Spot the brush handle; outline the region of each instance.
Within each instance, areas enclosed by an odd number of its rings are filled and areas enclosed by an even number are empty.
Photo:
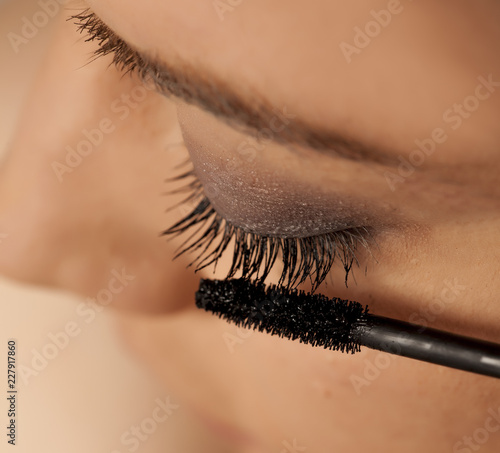
[[[353,337],[362,345],[378,350],[419,360],[484,375],[493,377],[500,378],[500,344],[485,341],[446,332],[380,316],[366,314],[366,323],[358,325],[353,332]]]

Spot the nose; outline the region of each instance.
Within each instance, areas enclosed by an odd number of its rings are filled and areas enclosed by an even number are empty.
[[[175,200],[166,196],[165,180],[170,170],[182,156],[169,143],[179,143],[175,107],[168,101],[144,87],[139,80],[121,74],[105,59],[88,63],[94,44],[83,42],[74,25],[61,17],[58,21],[48,52],[28,96],[15,133],[0,169],[0,231],[1,235],[0,274],[28,283],[65,289],[81,294],[95,301],[143,311],[172,311],[192,302],[197,279],[182,260],[171,262],[176,247],[159,234],[177,218],[177,211],[164,212]]]

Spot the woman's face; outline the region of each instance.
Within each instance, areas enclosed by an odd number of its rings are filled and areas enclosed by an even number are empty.
[[[184,266],[197,257],[195,252],[170,263],[180,237],[168,242],[158,234],[186,215],[193,205],[164,212],[179,195],[159,196],[168,190],[164,179],[179,174],[171,168],[187,148],[195,173],[215,211],[238,230],[287,240],[359,230],[370,232],[354,239],[356,262],[344,286],[345,269],[336,263],[318,291],[368,304],[373,313],[499,342],[500,244],[500,128],[500,6],[496,1],[374,1],[226,1],[88,0],[89,6],[108,27],[150,64],[141,71],[175,92],[172,101],[138,88],[138,81],[107,68],[109,56],[77,71],[97,43],[78,42],[75,24],[61,23],[45,65],[22,123],[30,138],[19,134],[3,167],[1,231],[11,232],[0,264],[4,273],[22,280],[68,288],[91,297],[108,284],[111,270],[128,273],[127,288],[115,296],[113,305],[151,312],[156,316],[123,316],[119,324],[125,341],[162,377],[171,390],[219,433],[224,442],[242,452],[308,451],[441,452],[498,451],[500,440],[500,386],[497,380],[367,350],[352,357],[241,329],[193,308],[198,276],[225,278],[232,258],[232,246],[222,256],[215,273],[207,267],[196,275]],[[68,156],[99,127],[93,152],[69,166]],[[275,265],[268,282],[280,279],[280,267]],[[489,435],[487,440],[473,435],[484,426]],[[37,156],[24,159],[27,150]]]

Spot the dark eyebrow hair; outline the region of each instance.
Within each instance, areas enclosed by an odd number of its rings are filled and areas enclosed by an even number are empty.
[[[394,165],[400,162],[389,151],[370,146],[333,130],[317,127],[289,112],[293,116],[282,130],[276,131],[271,128],[274,120],[286,111],[286,105],[279,108],[270,104],[266,98],[248,86],[231,84],[217,77],[201,66],[194,67],[178,57],[176,64],[168,63],[156,55],[140,51],[120,37],[112,30],[93,12],[87,10],[71,18],[76,19],[80,31],[87,31],[90,36],[87,40],[96,40],[100,46],[95,56],[113,54],[113,63],[126,72],[136,71],[144,83],[153,83],[157,91],[166,96],[173,96],[208,111],[234,128],[250,135],[269,130],[271,131],[270,137],[274,142],[285,145],[292,150],[297,146],[313,149],[328,155],[356,161],[369,161],[383,164]]]
[[[147,82],[152,80],[158,91],[167,96],[172,95],[190,104],[195,105],[211,113],[235,128],[254,135],[265,130],[271,131],[270,138],[274,141],[289,147],[302,146],[316,150],[325,154],[358,161],[368,161],[393,165],[399,163],[390,153],[362,143],[334,131],[314,126],[299,118],[284,106],[280,108],[272,105],[260,94],[245,87],[237,89],[225,81],[219,79],[203,68],[194,68],[184,62],[174,65],[138,51],[134,51],[139,59],[138,64],[142,79]],[[277,117],[286,116],[286,112],[294,118],[287,119],[289,123],[280,131],[270,128]]]

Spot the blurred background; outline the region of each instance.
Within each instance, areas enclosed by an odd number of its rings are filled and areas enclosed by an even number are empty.
[[[192,452],[207,451],[199,448],[199,443],[203,443],[203,432],[180,407],[167,423],[154,421],[155,411],[170,395],[124,348],[114,335],[112,319],[106,310],[96,314],[94,321],[87,324],[76,314],[76,307],[85,300],[71,294],[21,285],[0,277],[0,427],[0,451],[10,451],[7,442],[7,341],[14,338],[17,342],[17,429],[16,452],[122,453],[129,451],[144,453]],[[31,18],[41,10],[40,3],[50,3],[43,0],[0,0],[0,54],[2,58],[0,73],[0,156],[5,151],[30,84],[42,59],[52,30],[51,21],[39,28],[37,34],[15,51],[8,34],[20,34],[24,23],[23,18]],[[61,332],[73,328],[82,331],[72,338]],[[0,254],[2,241],[9,239],[0,230]],[[134,434],[133,425],[141,427],[141,435]],[[175,403],[175,396],[171,395],[171,402]]]

